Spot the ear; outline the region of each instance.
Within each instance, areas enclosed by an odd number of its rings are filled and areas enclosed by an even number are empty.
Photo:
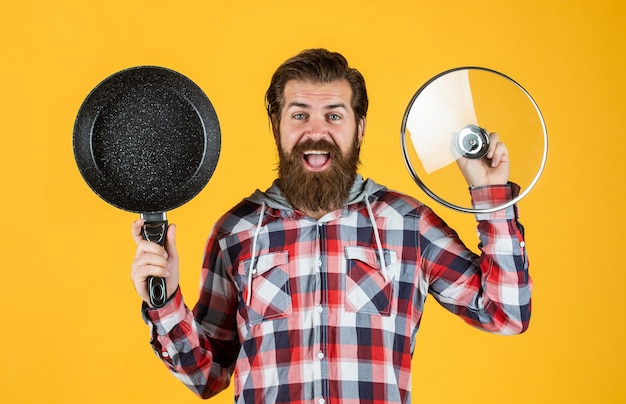
[[[272,129],[273,135],[276,143],[277,141],[278,143],[279,133],[279,123],[277,117],[274,115],[273,114],[270,118]]]
[[[357,135],[359,147],[360,147],[364,136],[366,124],[366,118],[362,118],[358,121],[357,126]]]

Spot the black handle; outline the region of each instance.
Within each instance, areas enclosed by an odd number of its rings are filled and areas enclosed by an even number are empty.
[[[159,308],[164,306],[167,300],[167,296],[166,283],[164,278],[150,276],[148,279],[148,286],[150,302],[152,307]]]
[[[153,213],[148,214],[142,213],[140,218],[144,219],[144,224],[142,228],[142,235],[144,239],[158,244],[164,247],[168,227],[168,223],[165,212]],[[159,308],[165,305],[167,298],[167,294],[166,283],[164,278],[150,276],[147,280],[150,303],[152,307]]]

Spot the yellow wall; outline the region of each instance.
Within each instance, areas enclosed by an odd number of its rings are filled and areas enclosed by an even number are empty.
[[[271,72],[287,57],[304,48],[323,46],[342,52],[368,79],[371,106],[363,155],[363,174],[429,202],[474,246],[476,242],[471,217],[436,206],[412,181],[402,162],[398,134],[403,111],[417,87],[438,72],[461,65],[481,65],[505,72],[529,90],[543,111],[551,135],[548,166],[537,187],[520,203],[535,284],[533,317],[529,332],[519,337],[499,337],[473,330],[429,301],[414,356],[414,396],[417,403],[616,403],[626,401],[626,340],[623,290],[625,265],[621,233],[626,223],[623,206],[624,140],[626,3],[619,1],[414,1],[142,1],[1,1],[0,6],[0,214],[3,230],[0,234],[2,280],[0,314],[0,402],[9,403],[192,403],[198,400],[166,372],[151,351],[129,274],[134,248],[128,229],[137,215],[112,208],[93,194],[77,171],[72,150],[72,128],[78,108],[89,91],[106,76],[129,66],[152,64],[173,68],[195,80],[210,97],[220,117],[223,139],[222,155],[213,179],[198,197],[167,215],[179,226],[179,248],[183,258],[182,287],[190,304],[195,300],[201,253],[208,230],[219,214],[256,188],[265,188],[274,177],[276,156],[263,108],[263,97]],[[232,403],[232,390],[227,390],[212,402]]]

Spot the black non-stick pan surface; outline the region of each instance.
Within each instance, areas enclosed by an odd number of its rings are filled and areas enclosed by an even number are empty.
[[[76,118],[73,135],[74,154],[78,168],[86,182],[96,194],[111,205],[127,211],[139,213],[146,218],[160,217],[165,221],[165,212],[181,206],[199,193],[210,179],[217,165],[221,143],[220,127],[216,113],[208,97],[194,82],[177,72],[166,68],[153,66],[139,66],[126,69],[109,76],[95,87],[88,95],[81,106]]]
[[[83,177],[96,194],[109,203],[121,209],[138,213],[168,211],[180,206],[195,196],[206,184],[215,170],[219,156],[221,142],[219,122],[211,102],[197,85],[181,74],[166,68],[150,66],[141,66],[120,71],[107,78],[95,87],[83,102],[76,119],[73,138],[76,162]]]

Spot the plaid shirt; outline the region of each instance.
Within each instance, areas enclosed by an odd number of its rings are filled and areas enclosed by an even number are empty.
[[[517,220],[515,207],[479,216],[480,257],[467,249],[454,232],[426,206],[406,195],[381,188],[369,197],[369,207],[362,201],[328,214],[318,221],[289,209],[266,208],[247,200],[241,202],[218,221],[207,243],[199,300],[192,312],[185,307],[180,290],[162,309],[144,309],[144,317],[151,326],[153,349],[179,379],[200,396],[210,397],[228,386],[233,369],[235,373],[235,403],[409,403],[411,399],[411,356],[428,292],[444,307],[472,325],[490,332],[505,334],[521,333],[527,328],[530,315],[530,282],[522,228]],[[517,186],[482,187],[471,191],[474,205],[500,204],[516,196]],[[385,264],[380,265],[381,251]]]

